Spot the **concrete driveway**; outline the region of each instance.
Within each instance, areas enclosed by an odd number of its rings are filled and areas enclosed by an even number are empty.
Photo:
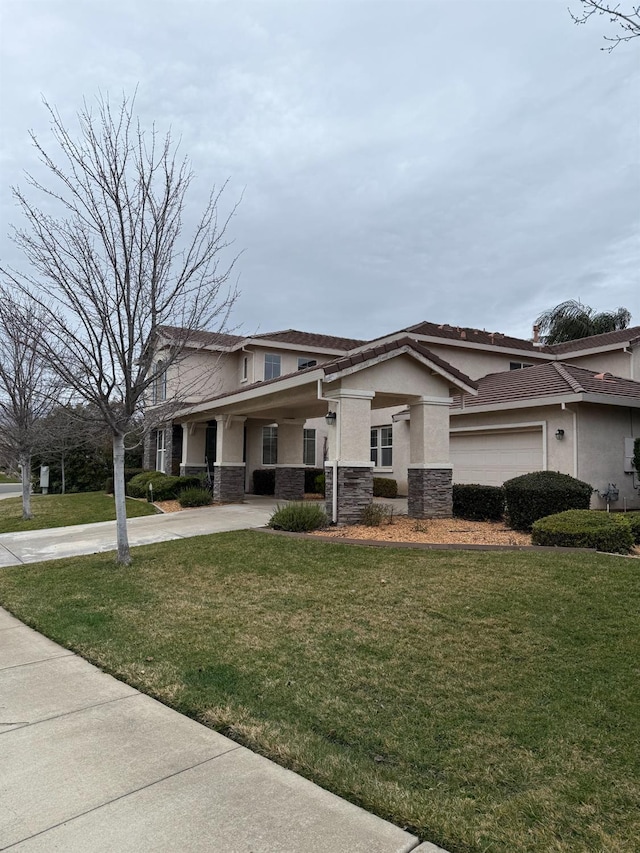
[[[266,525],[278,503],[272,498],[249,496],[243,504],[209,507],[131,519],[128,522],[129,543],[131,547],[213,533],[261,527]],[[116,522],[97,523],[25,532],[0,534],[0,567],[30,563],[116,550]]]
[[[11,483],[7,484],[3,483],[0,483],[0,500],[7,498],[16,497],[21,496],[21,484],[17,483]]]

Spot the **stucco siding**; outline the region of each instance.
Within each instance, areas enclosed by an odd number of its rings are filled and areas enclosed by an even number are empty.
[[[630,352],[623,352],[621,349],[616,351],[599,353],[586,356],[579,356],[571,358],[562,358],[562,360],[572,365],[597,372],[608,372],[616,376],[627,378],[632,378],[632,357]]]

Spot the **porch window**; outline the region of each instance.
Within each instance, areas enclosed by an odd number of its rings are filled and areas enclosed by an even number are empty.
[[[393,451],[392,426],[384,426],[371,429],[371,460],[375,467],[392,467],[393,461]]]
[[[304,429],[303,434],[303,463],[306,465],[315,466],[316,462],[316,429]]]
[[[262,428],[262,465],[273,465],[277,464],[277,426],[267,426]]]
[[[166,436],[164,428],[156,431],[156,470],[165,473],[166,446]]]
[[[281,374],[281,356],[278,354],[265,353],[264,372],[264,379],[267,380],[278,378]]]

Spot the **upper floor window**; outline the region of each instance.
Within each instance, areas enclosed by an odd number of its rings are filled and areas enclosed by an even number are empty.
[[[305,357],[298,357],[298,364],[297,369],[301,370],[315,366],[317,363],[317,359],[309,359]]]
[[[242,381],[244,382],[248,380],[248,356],[244,356],[242,360]]]
[[[154,366],[154,377],[152,385],[152,405],[166,400],[167,396],[167,369],[164,361],[160,360]]]
[[[510,364],[510,370],[515,370],[532,367],[534,364],[530,363],[511,361]]]
[[[267,380],[278,378],[281,374],[281,357],[279,354],[265,353],[264,372],[264,379]]]
[[[393,433],[392,426],[384,426],[371,429],[371,460],[375,467],[392,467],[392,447],[393,443],[392,434]]]

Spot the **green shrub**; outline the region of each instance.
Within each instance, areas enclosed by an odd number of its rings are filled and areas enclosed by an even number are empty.
[[[275,492],[275,469],[256,469],[253,473],[253,493],[259,495],[273,495]]]
[[[126,494],[135,498],[146,498],[148,494],[148,486],[149,482],[153,482],[155,492],[155,482],[159,479],[166,477],[166,475],[158,471],[145,471],[131,478],[126,487]]]
[[[325,474],[319,474],[315,479],[315,484],[314,491],[316,494],[320,494],[324,495],[326,488],[326,479]]]
[[[567,547],[594,548],[600,551],[627,554],[633,546],[633,537],[629,523],[623,515],[591,510],[568,510],[537,520],[532,526],[532,542],[536,545]]]
[[[324,475],[323,469],[315,468],[304,468],[304,493],[320,493],[324,494],[324,486],[321,492],[318,492],[316,487],[318,478],[319,477]]]
[[[125,485],[129,483],[132,478],[144,473],[142,468],[125,468],[124,473]],[[112,475],[105,480],[104,489],[105,493],[109,494],[113,494],[114,490],[114,480]]]
[[[375,477],[373,479],[373,497],[396,498],[398,493],[397,481],[391,478]]]
[[[505,493],[503,487],[477,484],[453,484],[453,516],[470,520],[492,520],[499,521],[504,517],[505,499]]]
[[[176,499],[182,490],[193,487],[198,487],[202,484],[197,476],[172,476],[156,471],[147,471],[132,478],[127,485],[127,494],[132,497],[139,498],[150,498],[149,484],[152,484],[154,501],[158,501]]]
[[[207,489],[195,486],[182,490],[178,495],[178,501],[183,508],[207,506],[212,503],[212,495]]]
[[[322,506],[312,502],[304,503],[291,503],[277,508],[268,522],[268,526],[274,529],[292,532],[305,532],[323,528],[328,525],[328,518]]]
[[[517,530],[528,531],[538,519],[570,509],[588,509],[592,490],[590,485],[565,474],[549,471],[541,471],[519,476],[504,483],[507,520],[511,527]]]
[[[625,513],[623,517],[628,521],[633,535],[635,544],[640,544],[640,512],[636,511],[637,512],[631,512]]]
[[[376,527],[380,526],[385,519],[390,517],[392,513],[392,509],[388,504],[371,503],[365,507],[362,511],[360,520],[362,525]]]

